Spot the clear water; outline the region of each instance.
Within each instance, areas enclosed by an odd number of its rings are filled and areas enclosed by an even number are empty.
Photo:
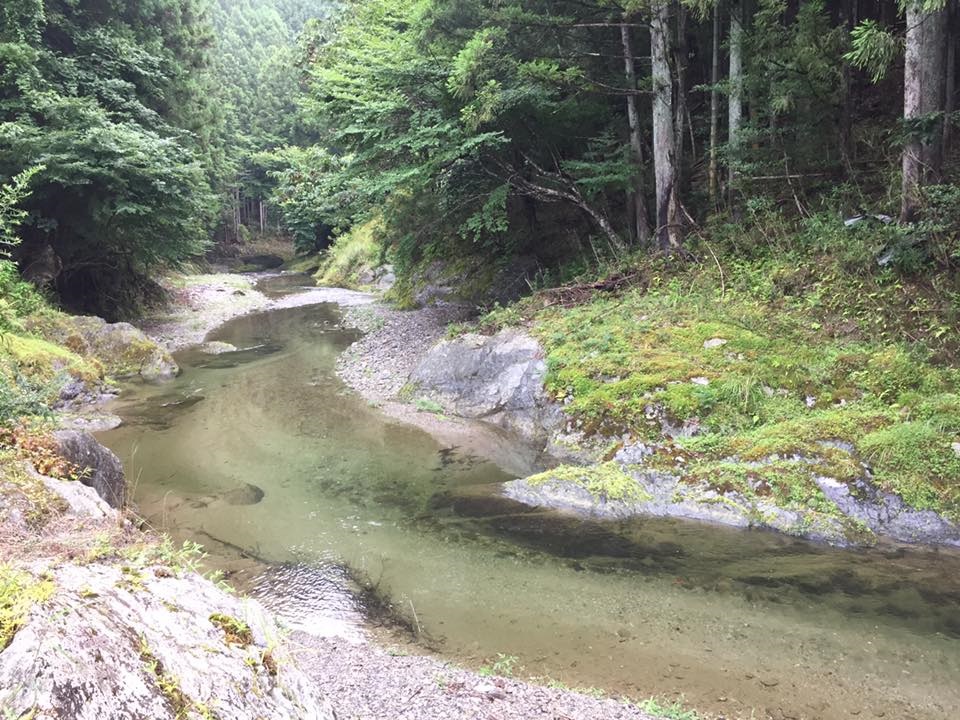
[[[351,592],[350,569],[360,571],[407,614],[434,650],[476,666],[501,654],[517,656],[517,673],[642,697],[683,695],[689,705],[726,717],[804,718],[880,717],[923,720],[960,717],[960,555],[908,547],[845,553],[774,535],[662,520],[596,523],[524,508],[496,496],[497,484],[513,477],[495,463],[443,445],[421,431],[389,419],[344,387],[334,374],[335,358],[357,335],[339,327],[336,306],[323,305],[250,316],[229,322],[211,338],[232,343],[243,350],[214,358],[191,351],[178,356],[185,372],[173,383],[161,386],[130,385],[114,408],[126,424],[100,437],[125,461],[139,507],[155,526],[205,544],[215,563],[295,624],[320,632],[354,632],[366,608]]]

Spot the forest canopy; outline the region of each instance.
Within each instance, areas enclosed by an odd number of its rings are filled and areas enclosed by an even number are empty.
[[[287,234],[307,253],[375,219],[377,243],[403,273],[434,258],[527,258],[545,274],[642,251],[699,256],[705,239],[734,243],[736,252],[754,251],[751,227],[768,236],[787,226],[796,238],[814,221],[839,243],[844,220],[860,217],[879,224],[875,252],[907,270],[954,268],[958,259],[956,111],[958,0],[865,3],[860,0],[591,0],[417,0],[409,3],[386,0],[154,0],[138,3],[8,0],[0,13],[0,182],[34,167],[16,256],[28,276],[55,289],[65,302],[109,314],[142,298],[150,270],[267,233]]]

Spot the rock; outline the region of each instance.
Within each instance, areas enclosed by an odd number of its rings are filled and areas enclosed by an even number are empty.
[[[238,351],[237,347],[229,343],[217,341],[210,341],[205,343],[200,347],[200,351],[209,355],[217,355],[234,352]]]
[[[230,596],[199,575],[163,566],[126,567],[65,565],[54,570],[51,579],[52,597],[33,606],[26,621],[0,656],[0,706],[9,717],[39,717],[57,720],[160,719],[217,717],[244,720],[259,718],[333,720],[334,713],[296,663],[279,628],[255,600]]]
[[[285,262],[283,258],[277,255],[269,254],[255,254],[251,255],[244,255],[239,258],[244,267],[244,271],[262,271],[274,269],[281,267]]]
[[[72,430],[61,430],[54,433],[59,453],[80,471],[79,482],[93,488],[112,508],[121,508],[125,505],[127,488],[123,467],[118,457],[111,451],[97,442],[95,438],[87,432]]]
[[[117,519],[117,511],[110,507],[93,488],[78,482],[62,480],[40,475],[28,462],[23,469],[29,475],[43,483],[46,489],[63,500],[69,513],[76,517],[97,520]]]
[[[80,414],[58,414],[60,428],[66,430],[76,430],[94,433],[112,430],[122,425],[123,421],[119,416],[113,414],[101,412],[89,412]]]
[[[960,442],[955,442],[951,444],[951,446],[955,454],[959,457],[960,457]]]
[[[703,386],[709,386],[710,382],[708,378],[701,376],[691,378],[690,382],[696,385]]]
[[[227,504],[238,506],[251,505],[259,504],[265,496],[264,491],[257,486],[246,482],[244,485],[224,493],[221,497]]]
[[[101,363],[109,375],[116,377],[138,376],[149,381],[158,381],[171,379],[179,373],[179,368],[169,353],[141,331],[128,323],[108,323],[100,317],[59,315],[51,317],[32,319],[27,326],[49,341],[65,347],[81,356],[95,359]]]
[[[727,339],[719,338],[715,338],[705,341],[703,344],[704,349],[710,350],[711,349],[716,349],[722,347],[728,343]]]
[[[515,432],[528,439],[545,443],[551,431],[562,423],[562,413],[546,394],[543,383],[546,372],[543,350],[536,340],[518,331],[509,330],[492,337],[470,334],[454,340],[442,341],[430,350],[411,374],[410,381],[416,386],[418,395],[440,403],[447,413],[466,418],[481,419]]]

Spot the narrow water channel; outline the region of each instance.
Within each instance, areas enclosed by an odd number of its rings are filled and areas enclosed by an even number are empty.
[[[517,657],[516,673],[641,697],[683,695],[687,704],[729,718],[896,718],[900,720],[953,720],[960,716],[960,554],[913,548],[889,548],[860,552],[838,551],[775,535],[663,520],[595,523],[520,506],[498,498],[496,485],[513,477],[495,463],[443,445],[419,430],[388,419],[345,387],[333,373],[337,356],[358,336],[340,327],[337,306],[321,305],[253,315],[231,321],[212,336],[241,350],[214,357],[189,350],[178,357],[185,371],[172,385],[127,385],[114,409],[126,422],[100,439],[120,455],[135,486],[136,502],[155,526],[204,544],[216,563],[235,570],[249,555],[247,588],[295,624],[319,631],[356,626],[365,610],[350,592],[347,567],[362,573],[407,614],[439,653],[476,666],[501,654]]]

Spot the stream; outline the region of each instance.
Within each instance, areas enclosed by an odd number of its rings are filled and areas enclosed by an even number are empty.
[[[125,424],[98,437],[123,459],[140,510],[155,528],[204,544],[212,564],[299,629],[358,636],[375,613],[367,595],[355,592],[358,576],[391,602],[431,650],[475,668],[508,656],[515,675],[644,698],[653,695],[677,698],[709,714],[731,718],[895,718],[899,720],[953,720],[960,715],[960,553],[892,545],[867,551],[841,551],[778,535],[660,519],[599,523],[521,506],[498,496],[497,485],[518,475],[515,459],[498,463],[441,443],[425,432],[387,417],[347,388],[333,372],[337,356],[359,336],[341,327],[338,306],[327,304],[260,313],[232,320],[210,336],[240,349],[214,357],[192,349],[176,356],[184,371],[172,384],[127,384],[112,409]]]

